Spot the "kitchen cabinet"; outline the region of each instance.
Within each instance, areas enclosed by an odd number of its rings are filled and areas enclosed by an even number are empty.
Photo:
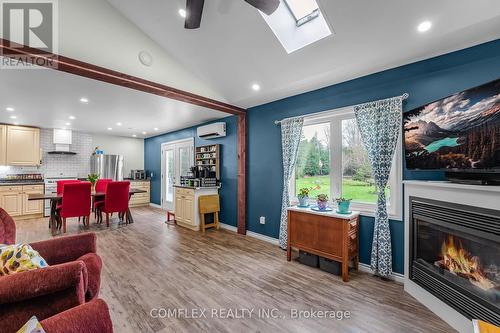
[[[0,204],[3,209],[10,215],[14,217],[14,216],[18,216],[22,215],[22,209],[23,199],[22,186],[2,186],[0,189]]]
[[[175,204],[176,202],[175,209],[175,215],[176,221],[186,224],[190,226],[194,226],[194,199],[195,195],[194,193],[194,189],[176,188]]]
[[[129,202],[129,206],[132,207],[142,206],[149,205],[150,201],[150,181],[139,181],[133,180],[132,179],[130,188],[140,189],[146,191],[146,193],[139,193],[132,195]]]
[[[28,194],[43,194],[44,190],[43,185],[24,185],[22,186],[0,186],[0,206],[10,215],[14,217],[30,217],[41,216],[43,213],[43,201],[28,201]]]
[[[6,144],[7,126],[8,125],[0,125],[0,165],[6,165],[6,152],[7,148]]]
[[[35,166],[40,164],[40,129],[36,128],[17,126],[6,126],[6,165],[19,166]]]
[[[28,198],[29,194],[43,194],[44,190],[43,185],[34,185],[30,186],[23,186],[23,197],[22,199],[23,205],[22,215],[26,215],[41,214],[43,213],[43,201],[39,200],[35,200],[29,201]]]
[[[194,230],[199,230],[200,226],[199,205],[198,206],[199,197],[203,195],[211,195],[218,194],[218,188],[216,187],[205,188],[201,187],[200,188],[177,186],[175,186],[175,219],[178,225]]]

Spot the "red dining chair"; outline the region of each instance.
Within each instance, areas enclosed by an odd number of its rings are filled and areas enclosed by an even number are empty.
[[[66,184],[79,183],[82,181],[73,179],[71,180],[61,180],[57,181],[57,195],[59,196],[63,196],[64,189],[64,185]]]
[[[65,184],[64,187],[63,202],[57,208],[59,218],[62,218],[63,230],[64,234],[66,231],[66,219],[73,217],[84,217],[83,220],[84,225],[89,226],[91,203],[91,182],[81,182],[79,183],[73,183]]]
[[[99,210],[100,220],[102,223],[102,212],[106,213],[106,224],[109,228],[109,214],[117,212],[121,214],[118,215],[125,215],[126,222],[128,225],[129,219],[128,211],[129,207],[129,203],[130,181],[117,181],[108,183],[106,191],[105,199],[103,204],[99,205]]]
[[[112,179],[98,179],[95,186],[95,192],[98,193],[106,193],[106,189],[108,184],[114,180]],[[100,197],[95,197],[93,198],[94,202],[93,203],[92,208],[94,212],[94,217],[97,218],[98,211],[98,207],[104,203],[104,198]]]

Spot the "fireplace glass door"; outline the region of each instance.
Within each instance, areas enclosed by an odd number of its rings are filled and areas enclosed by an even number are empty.
[[[500,244],[494,241],[486,239],[459,229],[453,229],[434,223],[416,219],[416,240],[414,258],[415,264],[419,265],[422,269],[429,270],[449,284],[470,294],[483,304],[500,308]]]

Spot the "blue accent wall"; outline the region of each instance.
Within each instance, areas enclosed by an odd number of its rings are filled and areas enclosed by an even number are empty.
[[[279,226],[282,184],[281,147],[280,127],[273,124],[275,120],[329,110],[399,95],[407,92],[411,95],[404,104],[404,112],[463,90],[500,78],[500,39],[482,45],[381,72],[255,107],[248,110],[248,199],[248,230],[276,238],[279,234]],[[404,272],[404,226],[402,221],[390,221],[393,249],[393,270],[400,273]],[[360,261],[368,264],[370,260],[374,218],[362,216],[360,226]],[[403,179],[437,180],[444,179],[443,172],[423,171],[412,171],[403,168]],[[267,223],[263,225],[259,224],[259,216],[266,216]]]
[[[231,116],[217,121],[218,122],[226,122],[227,136],[222,138],[208,140],[200,139],[196,134],[196,128],[203,125],[192,127],[146,139],[145,142],[145,168],[148,173],[154,173],[151,182],[151,202],[157,204],[161,204],[161,144],[172,141],[190,138],[195,138],[195,146],[200,146],[212,144],[221,144],[221,155],[222,163],[220,171],[221,173],[222,187],[220,191],[221,208],[220,221],[230,225],[236,226],[237,222],[237,202],[236,198],[237,190],[237,117]]]
[[[488,43],[356,79],[251,108],[248,112],[247,219],[248,230],[276,238],[279,234],[279,224],[282,188],[281,139],[279,126],[274,125],[274,121],[289,117],[329,110],[394,96],[407,92],[411,95],[404,104],[404,112],[455,93],[500,78],[500,39]],[[224,118],[228,127],[228,137],[208,142],[195,138],[196,145],[218,142],[222,144],[222,172],[223,188],[221,192],[222,211],[221,216],[222,222],[235,226],[237,218],[237,126],[236,117]],[[193,127],[145,140],[145,168],[155,173],[152,182],[152,202],[160,204],[161,143],[196,136],[196,128]],[[393,270],[400,273],[404,272],[404,222],[390,220],[393,250]],[[370,260],[374,219],[363,215],[360,221],[360,261],[369,265]],[[428,180],[441,180],[445,177],[442,172],[428,171],[414,171],[403,168],[403,179]],[[259,224],[259,216],[266,216],[266,225]]]

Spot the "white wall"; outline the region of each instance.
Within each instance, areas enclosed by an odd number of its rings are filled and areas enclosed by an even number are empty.
[[[144,169],[144,139],[93,134],[75,131],[72,132],[72,144],[69,149],[78,155],[49,155],[48,152],[54,150],[53,137],[53,129],[41,129],[41,147],[43,152],[42,165],[38,167],[26,167],[0,166],[0,178],[3,178],[10,174],[35,173],[41,173],[46,177],[54,177],[62,174],[84,178],[90,173],[90,157],[96,145],[107,154],[115,154],[124,156],[124,173],[123,175],[126,179],[130,174],[130,170],[135,169]]]
[[[139,170],[144,169],[144,139],[136,138],[119,137],[106,135],[93,134],[93,147],[98,146],[100,150],[103,150],[105,154],[116,155],[124,155],[124,177],[127,178],[130,174],[130,170],[140,169]]]
[[[145,34],[134,24],[123,16],[105,0],[63,0],[59,2],[59,54],[110,69],[208,97],[220,100],[224,100],[223,96],[216,92],[192,72],[178,62],[162,48]],[[138,53],[143,50],[149,52],[153,58],[153,65],[149,67],[143,66],[138,59]],[[143,6],[147,6],[146,0]]]

